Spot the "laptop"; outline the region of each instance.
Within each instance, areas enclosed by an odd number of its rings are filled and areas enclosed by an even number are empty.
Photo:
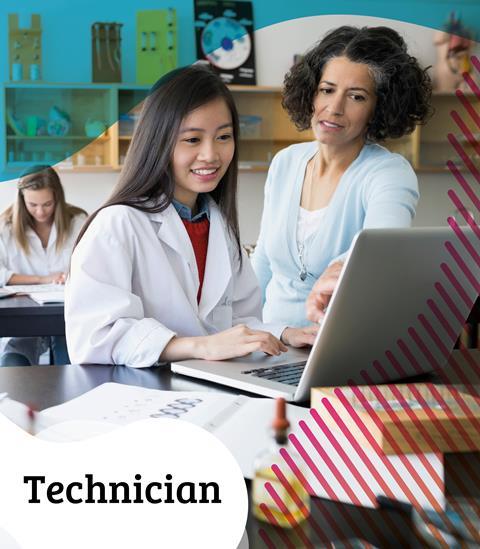
[[[283,397],[291,402],[308,400],[311,387],[385,382],[428,372],[443,366],[478,294],[474,282],[480,279],[480,266],[475,262],[473,250],[478,250],[478,240],[471,230],[463,228],[460,239],[450,227],[397,229],[366,229],[357,234],[312,348],[292,349],[277,358],[254,352],[250,356],[224,361],[188,360],[172,363],[173,372],[222,384],[242,390],[270,397]]]

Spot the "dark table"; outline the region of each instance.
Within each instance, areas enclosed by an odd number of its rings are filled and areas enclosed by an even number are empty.
[[[239,391],[208,382],[196,381],[181,375],[173,374],[168,366],[162,366],[137,369],[123,366],[87,365],[47,366],[42,365],[27,367],[0,367],[0,392],[6,391],[11,398],[25,403],[29,403],[39,410],[63,403],[88,391],[104,383],[112,382],[162,390],[183,391],[220,391],[238,395]]]
[[[0,299],[0,337],[15,337],[48,336],[65,335],[64,310],[63,304],[54,304],[40,305],[27,296],[15,296]]]

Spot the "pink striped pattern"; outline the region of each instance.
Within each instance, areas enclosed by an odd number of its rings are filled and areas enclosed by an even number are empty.
[[[358,387],[352,382],[350,388],[362,410],[361,414],[352,406],[343,390],[335,389],[336,400],[322,399],[321,410],[310,409],[310,420],[299,422],[297,434],[289,435],[292,451],[281,449],[282,466],[272,465],[272,471],[298,508],[305,514],[300,499],[290,484],[284,471],[294,475],[309,493],[319,493],[332,500],[358,505],[366,503],[375,506],[377,494],[382,493],[391,498],[400,497],[415,506],[421,514],[425,504],[440,511],[443,506],[440,446],[420,422],[420,411],[434,421],[432,401],[442,409],[452,421],[464,445],[474,450],[476,443],[456,417],[453,404],[463,412],[474,432],[480,432],[480,422],[469,408],[464,396],[451,384],[462,383],[469,394],[480,398],[480,394],[475,386],[480,384],[480,368],[469,350],[460,344],[463,365],[451,358],[447,369],[443,365],[474,302],[474,294],[480,293],[480,276],[468,267],[465,258],[470,257],[480,269],[480,249],[465,233],[454,218],[447,218],[453,237],[444,244],[451,260],[439,266],[443,279],[436,282],[432,288],[432,294],[419,313],[414,325],[406,327],[405,333],[398,338],[396,348],[386,350],[383,364],[380,357],[372,363],[370,371],[364,370],[360,374],[367,384],[373,380],[369,372],[388,380],[390,371],[402,376],[424,372],[424,364],[436,369],[441,381],[447,385],[448,401],[434,384],[427,384],[428,398],[410,385],[412,393],[416,400],[417,410],[411,407],[397,387],[391,387],[395,402],[418,428],[430,454],[421,453],[418,443],[400,423],[397,409],[375,386],[371,387],[380,409],[374,409]],[[400,523],[383,516],[381,521],[374,521],[366,509],[348,510],[346,505],[339,506],[335,514],[323,500],[315,499],[316,517],[307,517],[304,523],[297,524],[270,482],[264,486],[272,500],[292,522],[297,538],[307,547],[313,547],[306,525],[324,545],[333,539],[355,536],[366,538],[383,546],[393,539],[403,546],[409,545],[407,529]],[[478,109],[462,91],[458,90],[456,96],[465,114],[453,109],[451,117],[468,144],[480,155],[480,145],[466,123],[467,117],[480,128]],[[381,426],[380,410],[396,423],[403,439],[411,450],[408,454],[401,454],[397,441],[387,432],[383,434],[392,447],[398,450],[398,457],[386,456],[367,425]],[[465,457],[461,461],[464,471],[452,471],[452,481],[465,494],[480,487],[480,478]],[[455,161],[449,160],[446,165],[454,179],[479,213],[480,198]],[[480,172],[456,136],[450,132],[446,138],[476,184],[480,183]],[[450,189],[447,195],[480,243],[480,229],[471,214],[454,189]],[[293,547],[291,537],[284,531],[275,528],[275,542],[263,527],[258,533],[267,547]],[[459,447],[443,426],[436,421],[436,438],[453,451]],[[451,501],[475,540],[479,535],[463,508]],[[480,89],[471,76],[465,73],[464,80],[476,98],[480,100]],[[368,443],[361,445],[342,417],[348,417],[349,421]],[[276,522],[265,505],[262,509],[269,522]],[[472,64],[480,74],[480,60],[472,56]],[[475,519],[480,520],[479,507]],[[451,526],[445,517],[445,527]]]

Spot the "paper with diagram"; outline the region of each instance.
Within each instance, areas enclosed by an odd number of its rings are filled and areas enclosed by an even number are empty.
[[[112,428],[146,418],[160,419],[165,417],[190,421],[208,430],[221,440],[236,458],[245,477],[252,478],[254,458],[271,443],[270,425],[274,414],[275,400],[211,392],[184,392],[162,391],[113,383],[106,383],[64,404],[47,409],[43,413],[50,422],[77,420],[74,429],[72,424],[59,424],[48,430],[52,434],[48,440],[69,440],[83,438],[78,435],[80,429],[82,436],[87,436],[89,428],[78,420],[86,420],[92,424],[95,434],[99,434],[98,422],[107,422]],[[431,500],[443,505],[444,500],[441,488],[431,480],[420,457],[415,455],[401,456],[382,456],[368,452],[368,462],[358,456],[345,435],[338,431],[328,437],[315,423],[308,409],[288,404],[287,413],[292,427],[292,431],[315,467],[311,469],[302,457],[301,466],[316,495],[327,498],[333,492],[338,500],[352,503],[349,489],[356,494],[358,504],[370,507],[376,505],[357,478],[361,478],[375,495],[385,494],[378,478],[388,485],[393,495],[400,500],[407,499],[395,475],[396,471],[408,485],[422,507],[431,508]],[[439,476],[443,478],[443,467],[440,458],[433,454],[425,454],[425,458]],[[418,472],[428,485],[431,497],[420,488],[411,471]],[[347,454],[351,462],[345,462],[341,457],[339,449]]]

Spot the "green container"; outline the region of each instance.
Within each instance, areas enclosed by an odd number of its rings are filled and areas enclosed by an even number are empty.
[[[178,60],[177,53],[177,35],[176,12],[173,8],[158,10],[147,10],[137,12],[137,29],[136,52],[137,63],[136,70],[137,83],[150,85],[157,81],[161,76],[177,67]]]

